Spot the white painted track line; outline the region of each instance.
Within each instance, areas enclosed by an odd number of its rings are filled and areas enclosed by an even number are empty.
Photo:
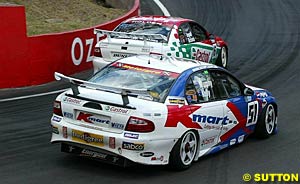
[[[161,0],[153,0],[161,10],[165,16],[170,16],[170,13],[169,12],[166,8],[160,1]]]
[[[68,89],[60,89],[62,90],[58,90],[49,92],[36,94],[23,96],[10,98],[2,99],[0,99],[0,102],[4,102],[16,100],[20,100],[23,99],[36,97],[49,95],[63,92],[67,90]]]

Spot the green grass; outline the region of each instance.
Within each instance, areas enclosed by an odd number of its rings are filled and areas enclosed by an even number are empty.
[[[128,11],[124,10],[116,9],[112,8],[108,8],[96,3],[96,0],[0,0],[0,3],[5,3],[16,4],[25,6],[27,25],[27,35],[34,35],[48,33],[52,33],[75,30],[78,29],[91,27],[111,20],[123,15]]]

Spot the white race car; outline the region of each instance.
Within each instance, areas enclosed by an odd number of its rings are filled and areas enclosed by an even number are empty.
[[[208,32],[204,27],[192,20],[178,17],[154,16],[137,16],[126,20],[116,27],[113,31],[101,30],[95,30],[94,32],[100,41],[95,46],[93,64],[95,72],[107,64],[118,59],[138,54],[158,53],[181,58],[192,59],[214,64],[226,68],[228,63],[228,47],[223,39]]]
[[[273,96],[267,90],[246,86],[226,70],[214,65],[201,62],[196,62],[156,55],[137,55],[115,61],[95,74],[87,81],[71,78],[58,73],[55,74],[56,79],[70,82],[71,88],[57,97],[54,103],[53,115],[51,119],[52,131],[52,143],[56,142],[61,143],[63,151],[97,159],[119,165],[124,165],[130,161],[143,164],[156,165],[163,165],[168,164],[177,169],[187,169],[193,161],[204,155],[213,153],[236,144],[242,143],[249,134],[254,133],[258,136],[266,138],[275,133],[277,129],[277,105]]]

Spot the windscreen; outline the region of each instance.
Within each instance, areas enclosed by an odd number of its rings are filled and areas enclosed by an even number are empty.
[[[119,32],[133,33],[144,34],[158,34],[162,35],[167,39],[169,36],[170,32],[172,28],[171,26],[167,26],[159,24],[160,23],[150,22],[125,22],[127,23],[122,23],[117,27],[116,27],[114,31]]]
[[[89,81],[95,83],[101,84],[102,86],[106,86],[116,88],[132,90],[137,90],[147,92],[145,93],[141,93],[140,96],[141,98],[143,96],[149,98],[149,100],[160,102],[164,98],[172,84],[178,76],[180,74],[167,71],[138,66],[134,65],[127,64],[116,62],[111,65],[103,69],[94,75]]]

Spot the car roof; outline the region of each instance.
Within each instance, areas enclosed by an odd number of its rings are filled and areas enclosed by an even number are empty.
[[[137,55],[129,57],[120,59],[118,62],[137,66],[150,68],[154,69],[163,70],[176,73],[181,73],[189,69],[198,68],[198,69],[211,68],[218,68],[215,65],[203,62],[190,60],[159,55]]]
[[[143,22],[155,22],[159,23],[163,25],[179,25],[183,22],[192,21],[192,20],[184,18],[179,17],[161,16],[156,15],[152,16],[148,15],[150,16],[136,16],[128,19],[124,21],[125,23],[128,22],[140,21]]]

